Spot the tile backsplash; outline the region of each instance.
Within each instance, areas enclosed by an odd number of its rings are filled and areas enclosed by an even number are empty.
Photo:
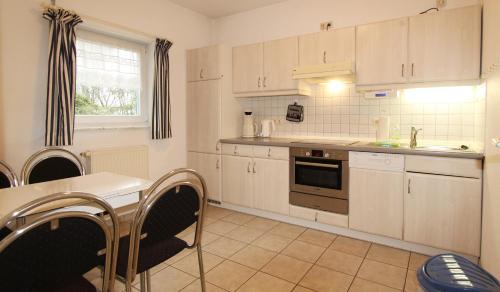
[[[376,135],[376,127],[373,120],[380,116],[390,116],[391,129],[399,127],[400,136],[403,142],[409,139],[412,126],[423,129],[419,136],[423,141],[451,144],[461,143],[469,145],[473,144],[481,149],[484,138],[485,100],[485,85],[438,88],[425,88],[401,90],[398,97],[383,99],[373,99],[365,98],[362,93],[358,93],[353,86],[346,87],[335,93],[330,92],[327,86],[317,85],[313,87],[312,97],[297,96],[240,98],[241,106],[254,112],[257,122],[263,119],[273,119],[277,121],[276,130],[273,136],[281,136],[344,137],[374,139]],[[304,121],[300,123],[288,122],[285,118],[287,106],[296,102],[304,107]]]

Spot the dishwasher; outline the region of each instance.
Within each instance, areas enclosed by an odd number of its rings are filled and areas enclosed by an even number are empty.
[[[383,153],[357,152],[349,152],[350,189],[349,194],[349,228],[374,234],[386,236],[398,239],[403,239],[404,179],[404,171],[405,159],[404,155]]]

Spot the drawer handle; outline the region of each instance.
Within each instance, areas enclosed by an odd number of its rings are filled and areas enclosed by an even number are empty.
[[[249,161],[247,168],[247,172],[250,173],[251,172],[250,168],[250,164],[251,164]]]
[[[216,164],[216,169],[220,169],[220,161],[221,160],[217,159]]]
[[[237,146],[234,146],[234,149],[233,154],[235,154],[236,156],[237,152]]]
[[[253,172],[255,175],[256,171],[256,162],[254,162],[253,165]]]
[[[262,87],[261,86],[261,77],[258,77],[258,88]]]
[[[409,195],[410,193],[411,195],[411,179],[408,179],[408,191],[407,189]]]
[[[269,148],[268,151],[267,157],[271,157],[271,148]]]
[[[314,166],[326,168],[331,168],[338,169],[339,167],[339,165],[335,165],[327,164],[318,163],[306,162],[299,161],[295,162],[296,165],[313,166]]]

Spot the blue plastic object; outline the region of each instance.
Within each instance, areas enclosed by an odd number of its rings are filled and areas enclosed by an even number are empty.
[[[432,292],[445,291],[456,292],[460,291],[489,292],[500,292],[500,282],[493,276],[479,266],[460,256],[452,254],[443,254],[431,258],[417,271],[417,278],[422,288],[426,291]]]

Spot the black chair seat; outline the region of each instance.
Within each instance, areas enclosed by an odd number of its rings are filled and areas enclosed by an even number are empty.
[[[71,281],[61,286],[50,289],[51,292],[70,292],[68,291],[75,292],[97,292],[96,288],[93,284],[83,277],[77,277]]]
[[[177,254],[188,246],[186,242],[176,237],[172,237],[154,242],[148,241],[141,242],[139,252],[137,273],[141,273],[161,263]],[[117,274],[125,278],[127,269],[130,239],[128,235],[120,239],[117,266]]]

